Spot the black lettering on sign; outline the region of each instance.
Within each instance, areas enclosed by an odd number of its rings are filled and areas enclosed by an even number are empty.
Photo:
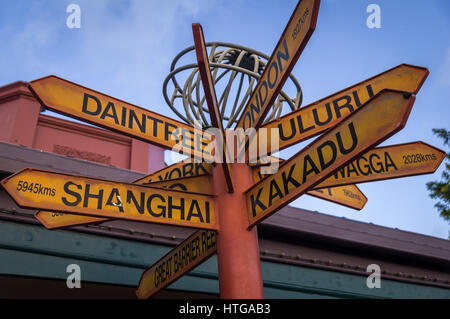
[[[56,193],[56,189],[55,188],[47,187],[39,183],[29,182],[21,180],[19,180],[16,188],[18,191],[34,193],[35,194],[49,196],[54,197]]]
[[[216,233],[211,231],[205,231],[207,232],[202,232],[201,236],[201,240],[202,250],[204,252],[216,246]]]
[[[330,187],[326,188],[328,192],[328,194],[331,198],[332,194],[332,192]],[[324,193],[324,189],[323,188],[321,189],[316,189],[313,191],[318,192],[319,192],[323,194]]]
[[[314,162],[308,154],[307,154],[304,159],[303,164],[303,176],[302,183],[304,184],[306,181],[308,175],[312,173],[319,174],[320,172],[318,168]]]
[[[193,163],[195,164],[196,174],[199,175],[200,175],[200,170],[203,172],[201,173],[208,174],[208,170],[204,167],[204,163]]]
[[[251,205],[253,217],[256,217],[256,206],[258,206],[263,210],[265,210],[267,207],[261,202],[260,197],[263,189],[261,188],[260,187],[257,194],[255,199],[255,196],[252,194],[250,195]]]
[[[367,154],[351,162],[346,166],[342,168],[334,174],[334,178],[337,179],[349,178],[362,175],[367,176],[375,174],[380,174],[385,172],[394,171],[398,170],[398,168],[388,152],[384,152],[382,156],[380,156],[376,153]]]
[[[316,125],[321,126],[328,124],[332,119],[332,115],[333,115],[331,110],[330,103],[326,103],[325,106],[327,114],[327,116],[325,120],[323,120],[319,119],[318,111],[315,107],[312,111],[313,116],[314,118],[314,123],[315,121]]]
[[[258,189],[256,195],[254,190],[250,195],[250,205],[253,217],[256,217],[256,212],[257,208],[263,211],[277,202],[281,200],[291,192],[289,186],[292,185],[292,189],[298,188],[302,184],[305,184],[309,175],[316,176],[334,164],[339,155],[347,154],[355,150],[358,144],[358,137],[353,122],[351,122],[347,125],[348,133],[345,127],[336,133],[335,138],[330,138],[321,142],[318,146],[314,148],[301,159],[295,159],[291,162],[287,162],[286,165],[290,165],[289,170],[287,175],[287,166],[283,167],[283,172],[281,173],[282,181],[282,188],[277,182],[275,178],[268,180],[268,185]],[[344,145],[343,134],[351,138],[351,142],[345,142],[349,145]],[[297,163],[301,169],[296,174],[300,176],[294,176],[295,168]],[[263,188],[267,196],[267,201],[262,195]],[[317,163],[315,160],[314,152],[317,152]],[[296,178],[301,178],[301,183]],[[329,190],[330,195],[331,197],[331,190]]]
[[[324,104],[322,103],[317,103],[317,105],[311,105],[311,107],[305,107],[304,111],[300,110],[298,115],[289,119],[289,121],[282,119],[278,125],[279,135],[281,140],[284,141],[294,138],[298,134],[304,134],[313,129],[329,125],[329,123],[338,119],[344,115],[343,110],[347,114],[354,111],[357,108],[362,105],[360,97],[357,90],[350,93],[338,96],[331,101]],[[373,97],[373,90],[370,84],[365,87],[369,97]],[[304,118],[309,119],[307,124],[304,119]],[[305,114],[306,111],[310,114]]]
[[[291,167],[287,176],[285,172],[282,172],[282,179],[285,193],[288,194],[289,190],[289,184],[291,184],[295,187],[299,187],[300,185],[300,184],[297,180],[292,177],[293,172],[295,168],[296,164],[294,163]]]
[[[113,120],[115,124],[131,130],[137,130],[143,134],[151,134],[155,137],[159,137],[165,141],[172,142],[172,132],[176,131],[176,135],[175,142],[178,143],[180,139],[183,145],[183,146],[194,150],[194,145],[188,141],[193,141],[194,132],[186,128],[179,128],[173,124],[156,118],[146,114],[138,109],[134,110],[121,106],[116,106],[113,102],[108,101],[103,105],[99,98],[91,94],[84,93],[81,111],[85,114],[96,117],[99,116],[100,119],[104,120],[108,118]],[[209,143],[202,141],[200,143],[204,145]],[[121,111],[117,109],[121,107]],[[151,130],[151,133],[146,131]]]
[[[310,12],[308,7],[307,9],[306,7],[305,11],[298,20],[296,25],[291,35],[294,40],[295,40],[298,35],[299,34],[306,19]]]
[[[183,165],[182,170],[183,168],[183,177],[189,176],[193,176],[193,165],[194,167],[193,163],[188,163],[190,164]]]
[[[61,199],[64,204],[71,207],[81,204],[84,208],[95,206],[97,210],[117,208],[117,212],[124,213],[137,211],[140,215],[147,214],[157,218],[165,218],[186,221],[192,221],[210,224],[211,220],[210,202],[193,199],[188,201],[181,197],[165,196],[155,193],[151,193],[147,195],[145,191],[138,191],[128,190],[122,194],[120,194],[119,188],[103,189],[95,185],[87,184],[84,187],[69,181],[64,184],[64,195]],[[171,188],[180,186],[186,190],[186,185],[178,183],[168,186]],[[21,186],[23,189],[23,182]]]
[[[185,206],[184,198],[181,198],[179,204],[177,205],[173,203],[173,198],[170,196],[169,195],[168,202],[167,217],[170,218],[172,218],[172,212],[178,210],[180,214],[180,218],[183,220],[184,220]]]
[[[182,173],[182,170],[179,168],[174,168],[174,169],[170,171],[168,178],[171,179],[179,178],[184,177]],[[165,181],[167,178],[167,173],[166,176]]]
[[[187,191],[187,187],[184,184],[180,183],[176,183],[172,184],[167,188],[172,189],[179,189],[185,191]],[[166,188],[165,186],[162,187]]]
[[[270,185],[269,199],[268,206],[271,206],[274,199],[278,198],[281,199],[283,198],[283,194],[281,190],[276,182],[276,180],[271,180]]]
[[[429,161],[433,161],[437,160],[436,154],[432,153],[433,154],[429,154],[415,153],[417,154],[412,154],[404,155],[402,156],[404,164],[407,165],[413,164],[416,163],[420,163]]]
[[[290,54],[287,45],[286,38],[283,41],[283,47],[285,48],[280,48],[273,57],[277,61],[271,61],[270,65],[265,71],[266,76],[262,77],[257,89],[250,101],[249,110],[246,110],[243,115],[242,128],[245,130],[255,125],[251,125],[255,123],[260,117],[260,113],[267,108],[261,109],[265,104],[267,100],[268,94],[268,87],[271,89],[275,87],[278,82],[279,84],[279,75],[283,72],[283,67],[282,60],[288,62],[290,58]]]
[[[100,114],[102,106],[100,100],[96,97],[92,95],[85,93],[84,95],[82,108],[82,112],[91,115],[96,116],[99,114]],[[92,106],[93,103],[89,103],[89,99],[94,101],[95,103],[95,110],[89,109],[89,108],[88,104]]]
[[[356,199],[360,201],[362,200],[359,194],[356,194],[349,190],[345,189],[343,189],[344,195],[351,198]]]
[[[109,102],[99,118],[104,119],[107,117],[114,119],[115,124],[119,125],[119,121],[118,119],[116,110],[114,104],[111,102]],[[111,113],[109,113],[110,111],[111,109]]]
[[[74,186],[79,190],[83,189],[82,188],[82,186],[69,181],[64,184],[64,192],[74,197],[75,199],[71,201],[66,198],[67,197],[62,197],[62,201],[65,205],[70,206],[76,206],[81,202],[82,198],[82,196],[78,193],[75,191],[70,190],[70,188],[68,187]]]
[[[278,125],[280,139],[284,141],[287,140],[291,139],[296,133],[296,128],[294,120],[294,118],[291,118],[289,122],[290,122],[290,130],[291,134],[287,136],[285,134],[283,127],[281,123],[279,124]]]
[[[138,202],[135,196],[132,191],[128,190],[127,191],[127,195],[126,202],[129,204],[133,203],[135,207],[139,214],[143,214],[145,213],[144,208],[145,210],[145,193],[141,192],[140,195],[140,202]]]
[[[168,180],[195,176],[209,174],[207,168],[205,167],[205,163],[187,163],[180,166],[175,167],[168,171],[159,174],[155,177],[149,178],[148,183],[156,179],[160,181],[166,181]]]
[[[336,159],[337,153],[337,149],[335,144],[331,141],[326,141],[320,145],[317,149],[318,154],[319,158],[319,161],[321,169],[323,170],[330,166]],[[323,151],[327,146],[330,151],[331,149],[332,155],[331,157],[326,163],[324,158]]]
[[[177,126],[174,125],[170,123],[164,123],[164,140],[169,141],[171,140],[172,132],[177,129]],[[180,137],[175,134],[177,138],[175,138],[176,142],[178,142],[178,138]]]
[[[158,123],[162,124],[163,122],[163,121],[153,117],[149,115],[147,115],[147,118],[151,121],[153,121],[152,132],[153,132],[153,136],[155,137],[157,136],[158,128]]]
[[[159,212],[157,212],[153,211],[152,206],[152,202],[155,198],[159,199],[162,203],[165,203],[165,201],[164,197],[159,194],[151,194],[147,200],[147,209],[149,213],[153,216],[158,218],[161,217],[165,217],[166,215],[166,207],[162,205],[158,205],[157,207],[159,210]]]
[[[90,184],[86,184],[85,189],[83,205],[83,207],[88,207],[89,199],[90,198],[97,199],[97,209],[102,209],[103,196],[104,190],[102,189],[99,190],[98,194],[96,194],[90,193],[90,189],[91,185]]]
[[[146,118],[145,114],[141,114],[141,118],[139,121],[139,117],[136,115],[135,111],[130,109],[129,114],[129,119],[128,124],[130,129],[133,129],[134,127],[134,123],[136,123],[141,133],[145,134],[146,132]]]
[[[284,52],[281,51],[281,50],[277,52],[277,57],[278,65],[280,72],[280,74],[283,70],[281,59],[286,60],[284,61],[288,62],[290,58],[290,54],[287,47],[286,39],[283,40]],[[277,81],[277,80],[278,79],[274,80]]]
[[[123,206],[120,197],[119,192],[117,188],[113,188],[111,191],[105,206],[111,206],[116,207],[120,210],[119,211],[123,213]]]

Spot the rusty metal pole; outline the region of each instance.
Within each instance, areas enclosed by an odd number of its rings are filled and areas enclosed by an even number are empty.
[[[215,191],[217,195],[216,204],[216,208],[219,214],[219,222],[220,228],[217,239],[218,270],[219,274],[220,297],[224,299],[259,299],[264,298],[263,285],[258,240],[256,227],[249,231],[247,228],[249,223],[248,218],[246,200],[243,192],[253,184],[253,180],[250,167],[244,163],[233,163],[230,165],[232,179],[235,184],[235,188],[234,193],[228,193],[227,185],[225,179],[223,171],[218,164],[213,170],[212,179]]]

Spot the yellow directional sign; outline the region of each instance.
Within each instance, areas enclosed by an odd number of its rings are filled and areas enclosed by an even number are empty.
[[[56,229],[88,224],[104,222],[112,219],[87,216],[77,215],[60,212],[50,211],[39,211],[35,213],[35,218],[43,225],[48,229]]]
[[[206,260],[216,252],[216,233],[213,231],[199,230],[192,235],[168,253],[142,274],[136,293],[140,299],[148,298],[169,285],[186,273]]]
[[[226,144],[225,129],[224,131],[222,120],[218,106],[216,94],[211,74],[208,56],[206,49],[206,45],[202,28],[199,23],[193,23],[192,28],[194,37],[195,47],[199,71],[204,91],[212,126],[218,129],[219,136],[215,136],[216,148],[218,145],[216,140],[221,139],[221,158],[218,164],[221,165],[224,173],[226,183],[228,188],[228,192],[232,193],[234,191],[233,184],[231,177],[231,170],[229,166],[230,158]]]
[[[176,145],[185,153],[200,159],[202,158],[212,160],[212,156],[207,151],[206,147],[211,140],[206,134],[204,139],[196,133],[192,126],[183,123],[120,100],[69,81],[52,75],[30,82],[30,87],[44,106],[51,110],[77,119],[134,137],[167,149],[172,149]],[[173,131],[178,138],[172,139]]]
[[[218,226],[215,211],[215,205],[214,198],[208,195],[129,184],[39,170],[31,169],[25,169],[2,180],[1,184],[19,206],[29,208],[107,218],[170,224],[205,229],[217,230]]]
[[[345,185],[343,186],[331,187],[325,188],[321,188],[310,191],[309,190],[306,194],[322,199],[345,206],[353,209],[360,210],[364,207],[367,202],[367,198],[356,185]]]
[[[241,115],[236,127],[246,129],[259,127],[276,98],[312,34],[315,28],[320,4],[320,0],[300,0],[297,5],[271,56],[267,62],[266,67],[257,84],[246,106]]]
[[[317,185],[348,163],[404,127],[415,99],[414,95],[400,91],[384,90],[352,114],[333,128],[329,130],[306,147],[281,165],[277,173],[266,177],[250,188],[246,193],[250,228],[258,223]]]
[[[340,169],[324,181],[317,186],[322,187],[326,187],[368,182],[395,178],[427,174],[435,172],[445,157],[446,152],[420,141],[376,148],[369,151]]]
[[[108,221],[112,219],[69,214],[60,212],[42,211],[38,211],[34,216],[48,229],[54,229],[74,226]],[[163,188],[199,193],[212,195],[212,191],[209,176],[205,175],[182,178],[144,184],[149,186]],[[141,182],[136,184],[142,184]]]
[[[416,94],[419,90],[429,73],[426,68],[405,64],[400,65],[331,95],[281,117],[262,126],[262,128],[267,129],[267,150],[271,150],[271,129],[277,129],[279,133],[279,150],[283,149],[317,135],[334,126],[365,103],[372,97],[383,89],[390,89],[404,91]]]
[[[199,163],[191,162],[180,162],[164,168],[156,172],[134,181],[133,184],[138,184],[142,185],[148,183],[155,183],[153,186],[157,187],[170,188],[192,192],[211,194],[210,184],[208,175],[210,175],[212,170],[212,165],[204,162]],[[44,211],[38,211],[34,216],[48,229],[54,229],[93,223],[104,222],[111,219],[106,218],[101,218],[69,214],[60,212]],[[177,181],[173,183],[164,183],[172,180]],[[161,182],[160,186],[157,182]],[[188,177],[193,177],[192,179]]]
[[[212,165],[204,162],[196,163],[198,162],[190,162],[186,163],[184,162],[180,162],[164,168],[156,172],[139,179],[133,182],[140,184],[153,182],[158,181],[163,181],[182,178],[198,176],[210,175],[212,171]]]
[[[307,194],[316,197],[351,208],[355,209],[360,210],[364,207],[367,201],[366,197],[359,189],[356,185],[344,185],[344,186],[321,188],[316,187],[314,190],[310,190],[305,193]],[[254,182],[260,181],[263,177],[260,170],[262,166],[254,166],[252,170]],[[270,160],[276,160],[282,162],[283,160],[279,158],[271,157]]]

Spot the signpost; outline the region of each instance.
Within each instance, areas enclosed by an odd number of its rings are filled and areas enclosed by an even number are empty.
[[[230,163],[230,158],[226,144],[226,136],[222,121],[218,107],[217,98],[210,70],[209,60],[207,54],[203,31],[201,25],[195,22],[192,26],[197,59],[199,71],[209,112],[212,125],[219,130],[215,137],[216,152],[219,147],[221,152],[219,162],[222,167],[229,192],[231,193],[234,191],[233,187],[233,183],[231,179],[229,163]]]
[[[445,152],[423,142],[414,142],[376,148],[369,151],[336,172],[320,184],[319,187],[329,187],[357,183],[361,183],[403,177],[433,173],[439,166],[445,157]]]
[[[33,169],[25,169],[2,180],[1,184],[18,205],[22,207],[84,215],[96,217],[104,217],[137,221],[159,223],[214,230],[218,230],[214,198],[207,195],[122,183]]]
[[[381,142],[404,127],[415,99],[414,95],[399,91],[383,90],[363,106],[333,128],[328,131],[309,145],[281,165],[278,172],[261,180],[246,192],[249,221],[249,227],[252,227],[281,208],[313,188],[318,184],[350,161]]]
[[[150,297],[162,289],[166,287],[186,273],[202,263],[216,252],[216,231],[199,230],[195,232],[189,237],[159,260],[142,274],[136,293],[138,297],[142,299]]]
[[[372,97],[384,89],[389,89],[403,91],[417,94],[428,75],[429,71],[426,68],[405,64],[400,65],[331,95],[320,100],[289,113],[275,120],[263,125],[262,128],[267,129],[267,136],[266,149],[271,151],[271,129],[278,129],[279,133],[279,150],[281,150],[318,135],[333,127],[365,103]]]
[[[137,291],[138,298],[150,297],[204,261],[217,251],[221,298],[263,298],[264,294],[256,225],[303,194],[307,194],[360,210],[368,200],[355,184],[386,179],[430,173],[434,172],[446,156],[444,152],[423,142],[417,142],[372,148],[403,128],[406,123],[417,93],[428,75],[426,68],[403,64],[292,112],[278,119],[261,125],[315,28],[320,0],[300,0],[293,13],[238,121],[236,130],[262,127],[269,131],[266,149],[272,150],[270,133],[272,128],[280,134],[278,151],[317,135],[323,134],[285,162],[272,156],[256,159],[259,164],[274,160],[282,162],[277,173],[261,178],[258,165],[252,169],[248,163],[229,164],[225,136],[210,68],[202,29],[199,24],[192,24],[198,65],[212,125],[219,130],[223,153],[210,155],[212,136],[198,134],[191,125],[185,124],[55,76],[49,76],[30,82],[30,88],[43,106],[65,115],[140,139],[167,149],[177,149],[196,160],[217,161],[217,155],[224,155],[218,166],[197,161],[177,163],[137,180],[131,184],[33,169],[25,169],[2,180],[1,184],[18,205],[26,208],[43,209],[35,215],[47,228],[58,228],[117,219],[191,227],[199,229],[143,273]],[[177,138],[171,139],[174,131]]]
[[[166,149],[172,149],[176,145],[180,148],[179,151],[197,158],[212,161],[212,156],[205,149],[211,139],[196,136],[194,127],[112,97],[108,95],[98,92],[61,78],[52,75],[30,82],[30,87],[42,105],[53,111],[139,139]],[[173,139],[172,132],[177,138]]]

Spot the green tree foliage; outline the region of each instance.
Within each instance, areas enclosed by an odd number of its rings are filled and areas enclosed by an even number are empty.
[[[449,164],[450,157],[450,153],[446,153],[446,158],[445,169],[442,175],[442,180],[437,182],[428,182],[426,185],[430,193],[431,198],[440,200],[434,205],[439,211],[441,217],[450,222],[450,162]],[[445,129],[433,129],[433,133],[440,137],[444,140],[444,145],[450,146],[450,132]]]

